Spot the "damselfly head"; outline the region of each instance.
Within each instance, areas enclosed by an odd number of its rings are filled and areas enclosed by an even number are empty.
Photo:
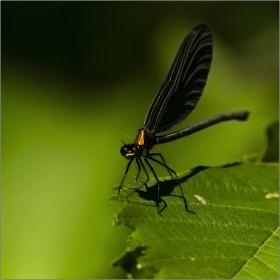
[[[121,155],[125,157],[126,159],[130,160],[141,155],[142,151],[142,147],[134,144],[127,144],[123,146],[122,146],[120,150]]]
[[[125,157],[125,158],[129,160],[130,159],[134,158],[135,156],[135,145],[131,144],[129,145],[125,145],[121,147],[120,151],[121,155]]]

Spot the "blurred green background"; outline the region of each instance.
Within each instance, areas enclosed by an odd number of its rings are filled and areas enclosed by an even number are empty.
[[[266,144],[265,131],[267,126],[278,118],[278,15],[279,11],[278,2],[262,2],[1,2],[2,30],[2,198],[2,278],[124,278],[125,274],[120,269],[110,267],[109,263],[123,251],[130,230],[123,227],[113,228],[112,221],[121,204],[109,202],[110,190],[119,183],[124,172],[126,163],[119,153],[121,141],[132,142],[142,124],[150,104],[163,81],[178,48],[185,35],[197,24],[206,23],[211,27],[214,38],[214,56],[212,66],[204,94],[197,107],[187,120],[175,128],[176,130],[221,112],[244,108],[251,111],[250,120],[244,123],[234,122],[219,125],[172,143],[156,147],[155,151],[162,152],[170,166],[179,173],[197,165],[219,165],[241,159],[243,155],[263,151]]]

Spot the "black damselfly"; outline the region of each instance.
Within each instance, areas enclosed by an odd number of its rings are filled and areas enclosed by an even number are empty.
[[[143,169],[146,176],[146,181],[141,186],[145,185],[147,190],[147,184],[150,179],[145,163],[153,175],[157,182],[157,202],[158,212],[160,215],[159,204],[162,200],[160,196],[160,182],[151,164],[151,161],[161,165],[166,169],[173,180],[173,174],[180,188],[186,209],[188,212],[187,203],[179,180],[175,171],[167,166],[163,156],[159,153],[149,153],[154,145],[165,143],[184,137],[220,122],[231,120],[245,121],[248,117],[250,112],[243,110],[219,115],[178,131],[168,134],[159,136],[155,134],[168,130],[174,125],[179,123],[187,117],[195,107],[201,96],[205,85],[212,61],[213,41],[211,32],[208,26],[204,24],[200,24],[190,31],[183,41],[173,63],[165,81],[153,101],[146,116],[143,127],[140,128],[133,144],[125,144],[120,151],[122,156],[129,160],[119,188],[119,193],[132,162],[136,160],[138,171],[136,178],[137,182],[141,169]]]

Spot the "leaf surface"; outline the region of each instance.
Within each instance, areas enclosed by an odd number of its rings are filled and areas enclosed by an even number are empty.
[[[116,218],[116,225],[123,224],[134,230],[131,235],[125,252],[115,260],[113,265],[123,267],[130,277],[139,278],[261,278],[278,278],[278,246],[277,231],[279,222],[278,205],[278,164],[245,164],[233,166],[214,168],[197,168],[180,179],[188,204],[189,210],[195,213],[185,211],[183,200],[179,197],[167,195],[162,197],[167,205],[161,215],[158,214],[155,203],[152,199],[144,200],[137,191],[128,197],[129,201]],[[161,188],[169,188],[173,190],[172,195],[180,195],[179,187],[174,187],[174,182],[166,181],[161,184]],[[115,199],[126,200],[128,190],[123,190]]]

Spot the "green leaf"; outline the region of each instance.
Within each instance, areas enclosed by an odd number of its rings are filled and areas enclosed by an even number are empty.
[[[258,278],[278,278],[278,245],[277,232],[279,220],[278,207],[279,203],[277,198],[278,190],[278,164],[245,164],[232,166],[215,168],[198,167],[180,179],[188,204],[189,209],[195,213],[187,212],[180,197],[167,195],[162,198],[168,204],[160,216],[153,201],[144,200],[132,189],[124,189],[120,195],[116,195],[114,199],[126,200],[126,196],[130,192],[129,201],[117,216],[115,221],[116,225],[124,224],[133,230],[124,253],[114,261],[113,265],[123,267],[127,272],[129,277],[140,278]],[[173,189],[172,195],[180,195],[179,187],[174,187],[174,181],[164,181],[161,186]],[[160,203],[162,208],[164,203]]]
[[[249,278],[264,278],[268,279],[273,277],[270,276],[276,276],[272,278],[278,278],[279,266],[278,260],[279,252],[278,244],[279,240],[279,226],[268,240],[262,245],[256,253],[244,266],[237,274],[234,278],[240,279]]]

